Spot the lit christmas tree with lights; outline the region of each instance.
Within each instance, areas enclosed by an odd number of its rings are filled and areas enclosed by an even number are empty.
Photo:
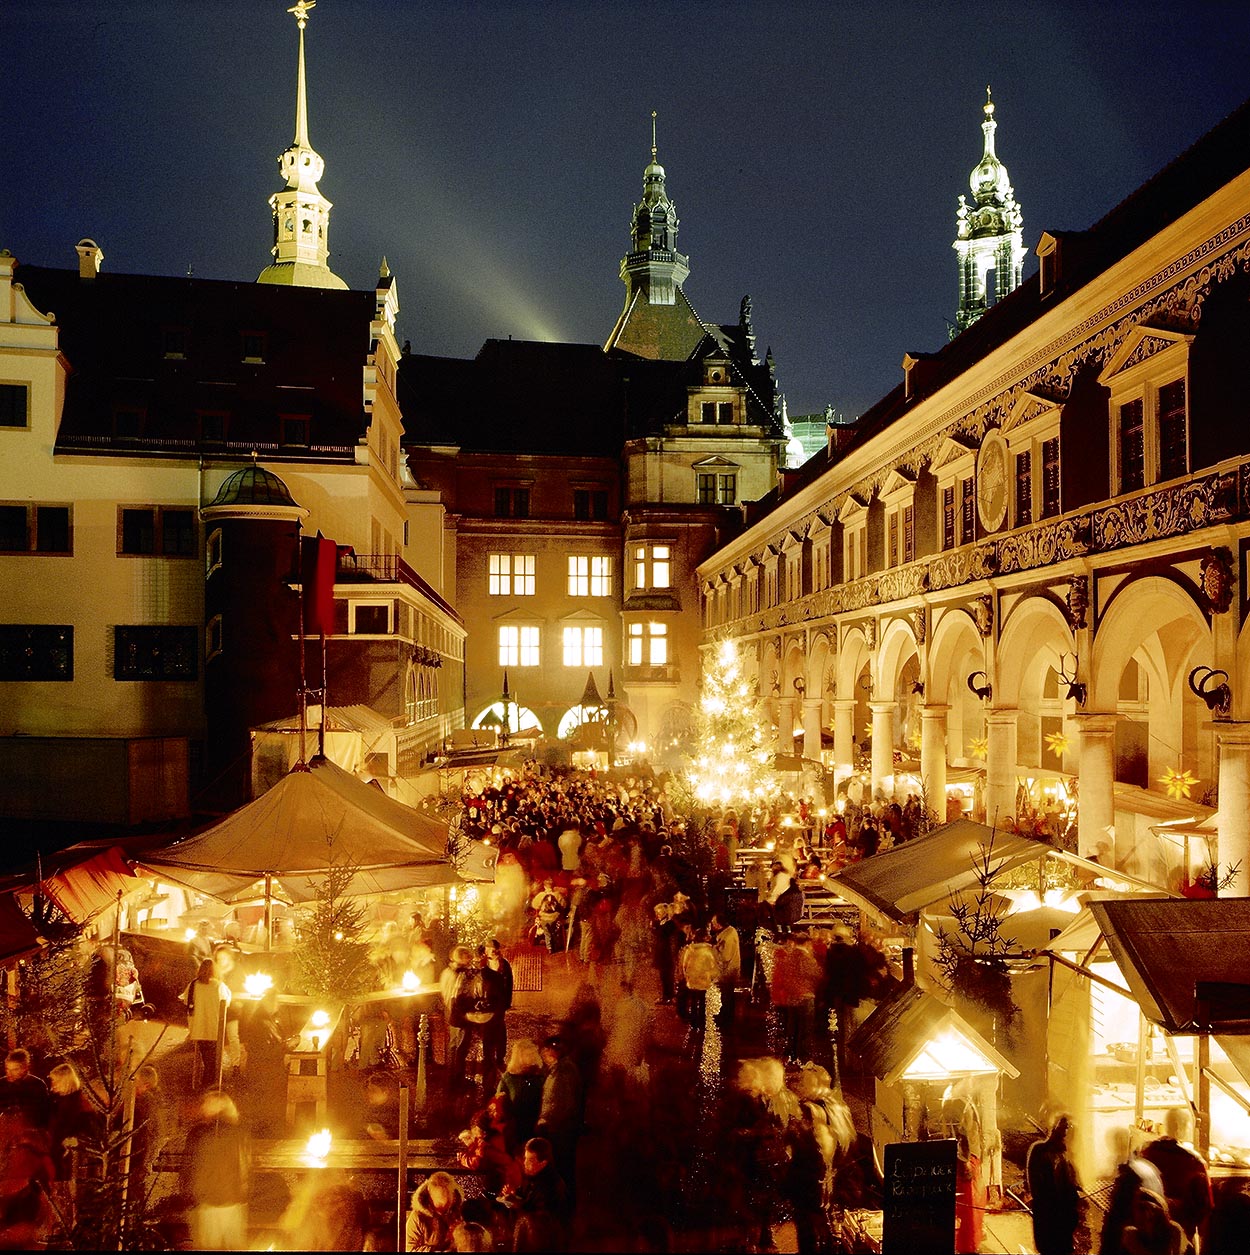
[[[702,693],[694,721],[693,751],[685,773],[695,804],[707,807],[737,807],[764,802],[780,793],[780,783],[773,765],[774,728],[761,709],[755,683],[746,675],[733,642],[725,640],[706,658],[702,678]]]

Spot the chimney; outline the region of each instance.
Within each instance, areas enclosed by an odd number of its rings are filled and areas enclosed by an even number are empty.
[[[937,370],[937,364],[931,354],[907,352],[904,356],[902,363],[904,374],[905,400],[914,401],[930,387]]]
[[[93,279],[98,276],[104,260],[103,250],[91,238],[83,238],[76,246],[79,262],[79,277],[85,279]]]

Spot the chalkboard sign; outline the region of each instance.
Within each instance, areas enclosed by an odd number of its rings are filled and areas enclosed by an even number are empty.
[[[954,1249],[957,1159],[957,1142],[949,1140],[887,1144],[884,1149],[884,1186],[882,1248],[883,1255],[951,1255]]]

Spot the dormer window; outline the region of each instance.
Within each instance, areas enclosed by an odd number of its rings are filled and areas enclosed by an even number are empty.
[[[186,328],[167,327],[162,330],[162,352],[165,359],[178,360],[185,359],[189,337]]]
[[[241,335],[242,358],[245,363],[254,364],[260,364],[264,362],[266,354],[266,337],[264,333],[246,332]]]

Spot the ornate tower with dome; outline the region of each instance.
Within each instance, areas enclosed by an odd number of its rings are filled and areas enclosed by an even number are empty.
[[[274,232],[273,261],[258,276],[259,283],[319,288],[345,289],[347,285],[328,265],[328,225],[332,203],[318,190],[318,182],[324,171],[324,159],[313,149],[309,140],[305,61],[305,27],[316,0],[299,0],[290,11],[296,17],[299,33],[296,121],[293,142],[277,159],[287,186],[269,198]]]
[[[676,209],[666,191],[666,169],[658,162],[655,127],[656,112],[652,112],[651,160],[644,170],[643,200],[634,207],[631,225],[631,247],[620,263],[620,277],[626,288],[624,307],[604,347],[606,351],[619,350],[654,360],[684,360],[703,338],[705,328],[681,287],[690,273],[689,258],[676,251],[678,220]]]
[[[972,205],[964,195],[959,196],[957,214],[957,238],[953,245],[957,254],[959,271],[959,303],[956,318],[956,331],[962,331],[984,314],[988,307],[1018,286],[1021,282],[1024,253],[1021,209],[1015,198],[1007,170],[995,152],[995,108],[987,86],[987,99],[983,109],[984,152],[969,178]],[[989,272],[993,272],[993,287],[990,286]]]

